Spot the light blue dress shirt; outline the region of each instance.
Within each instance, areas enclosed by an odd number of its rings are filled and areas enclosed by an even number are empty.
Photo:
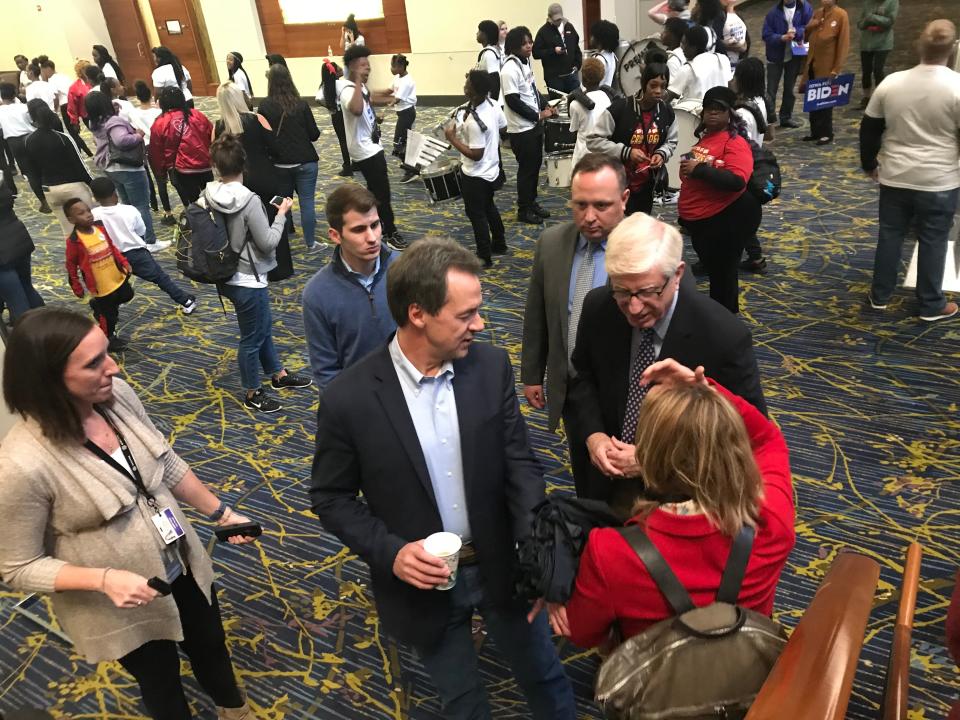
[[[375,278],[380,268],[380,255],[377,256],[374,268],[370,275],[364,275],[352,269],[341,253],[340,258],[343,266],[349,274],[357,280],[364,288],[369,293]]]
[[[577,273],[587,251],[587,247],[590,242],[581,234],[578,238],[569,280],[568,299],[568,316],[572,312]],[[599,243],[599,248],[594,251],[594,265],[592,289],[607,284],[607,273],[605,267],[605,257],[606,239]]]
[[[451,362],[446,362],[435,377],[424,376],[402,353],[396,334],[389,345],[389,352],[422,449],[444,530],[459,535],[465,543],[472,539],[467,510],[457,408],[453,386],[454,370]]]

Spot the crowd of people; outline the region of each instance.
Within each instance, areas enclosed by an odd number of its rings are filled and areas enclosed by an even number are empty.
[[[63,230],[68,283],[78,298],[89,294],[94,321],[68,309],[46,307],[31,282],[32,239],[13,211],[13,164],[4,156],[0,189],[0,293],[14,320],[2,370],[5,401],[21,418],[0,447],[0,511],[12,526],[0,542],[0,574],[14,589],[50,593],[58,619],[88,661],[117,660],[136,679],[153,718],[190,718],[180,679],[177,643],[224,720],[252,719],[226,650],[210,560],[181,506],[188,505],[222,528],[251,522],[218,499],[165,441],[110,356],[128,344],[116,331],[121,306],[135,297],[130,274],[158,285],[187,316],[197,310],[197,295],[162,269],[151,211],[172,219],[167,180],[187,210],[181,225],[198,214],[218,218],[238,266],[217,288],[236,310],[242,406],[255,413],[276,413],[283,405],[266,390],[320,389],[309,499],[320,523],[369,565],[378,618],[386,632],[415,649],[439,696],[445,718],[491,717],[471,630],[477,610],[538,719],[576,718],[574,693],[551,639],[551,629],[582,647],[611,646],[611,628],[627,639],[674,615],[663,590],[615,526],[591,532],[565,604],[514,596],[516,549],[546,496],[543,474],[531,445],[506,350],[482,342],[483,270],[507,250],[507,231],[494,197],[505,181],[500,142],[505,138],[517,160],[517,221],[540,224],[551,215],[536,201],[544,149],[543,122],[557,114],[535,83],[532,61],[541,60],[548,89],[568,98],[578,134],[568,196],[572,219],[547,226],[537,243],[526,292],[519,376],[526,403],[547,413],[549,430],[564,427],[576,497],[608,504],[620,523],[640,528],[698,606],[711,603],[718,593],[732,545],[747,527],[753,541],[736,604],[769,616],[779,578],[793,545],[795,510],[786,442],[767,409],[750,330],[738,314],[738,271],[766,266],[757,237],[762,202],[750,188],[755,152],[778,126],[793,129],[793,83],[840,74],[847,50],[849,19],[833,0],[814,11],[804,0],[779,0],[763,22],[767,64],[749,55],[750,39],[731,2],[670,0],[652,9],[666,50],[646,58],[638,93],[627,98],[610,85],[619,30],[606,20],[589,29],[598,52],[585,58],[578,32],[554,3],[538,32],[485,19],[478,26],[479,57],[464,79],[465,100],[444,127],[445,138],[462,158],[462,196],[476,251],[452,239],[424,238],[408,243],[397,230],[376,105],[393,105],[398,117],[393,147],[407,179],[419,170],[405,162],[404,135],[416,122],[416,89],[403,54],[392,57],[393,85],[382,91],[369,89],[371,51],[352,15],[343,26],[343,68],[327,59],[320,91],[344,150],[344,175],[358,171],[366,181],[323,188],[332,259],[305,284],[301,306],[311,375],[287,371],[274,344],[270,284],[290,276],[294,193],[306,253],[317,251],[317,123],[281,56],[270,56],[265,96],[253,110],[254,89],[239,52],[230,52],[215,123],[194,105],[189,72],[167,48],[155,47],[152,81],[131,83],[105,47],[97,45],[72,84],[46,58],[24,65],[20,87],[0,83],[0,127],[43,212],[54,212]],[[937,19],[919,37],[920,65],[884,79],[885,38],[867,45],[862,61],[872,69],[860,139],[863,170],[880,181],[880,234],[869,304],[882,311],[894,291],[902,241],[914,222],[921,238],[917,291],[920,318],[936,322],[958,313],[940,290],[947,236],[960,189],[960,76],[946,67],[957,40],[954,24]],[[679,220],[710,279],[709,297],[699,292],[684,259],[681,231],[650,215],[656,197],[669,203],[665,165],[680,152]],[[693,99],[703,106],[693,148],[679,146],[675,102]],[[897,0],[875,0],[858,23],[863,33],[890,33]],[[461,542],[457,569],[427,550],[426,538],[439,532],[456,534]],[[811,115],[809,140],[834,141],[829,109]],[[94,135],[94,152],[82,143],[81,123]],[[773,100],[782,77],[785,91],[778,115]],[[84,153],[95,157],[96,178],[86,169]]]

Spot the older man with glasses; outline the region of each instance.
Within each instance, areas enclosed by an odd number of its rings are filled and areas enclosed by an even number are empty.
[[[637,213],[623,220],[607,239],[605,262],[608,284],[590,291],[583,302],[572,358],[575,373],[568,385],[564,415],[570,414],[583,434],[590,457],[589,478],[577,486],[579,495],[608,501],[615,509],[627,511],[643,486],[637,480],[634,444],[640,407],[647,390],[639,381],[644,370],[655,361],[671,358],[688,367],[704,366],[706,374],[766,413],[757,363],[753,351],[751,334],[744,323],[718,303],[699,293],[685,272],[681,236],[675,228],[645,214]]]

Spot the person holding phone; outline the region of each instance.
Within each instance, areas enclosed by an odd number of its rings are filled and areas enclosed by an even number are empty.
[[[136,679],[149,718],[192,717],[181,682],[178,642],[187,654],[199,684],[214,702],[220,720],[252,720],[253,715],[237,684],[225,640],[210,556],[181,506],[191,506],[220,528],[250,521],[224,504],[194,473],[155,427],[133,389],[117,376],[120,368],[108,353],[108,339],[91,319],[61,307],[33,309],[22,316],[7,340],[3,372],[4,398],[12,411],[21,415],[0,447],[0,507],[7,529],[0,539],[0,571],[5,582],[18,591],[48,593],[55,615],[79,653],[92,663],[115,660]],[[253,538],[235,535],[229,542],[242,545]]]
[[[767,14],[764,21],[762,35],[766,48],[767,74],[767,115],[773,123],[776,109],[775,104],[778,87],[782,77],[783,81],[783,93],[779,114],[779,125],[783,128],[798,128],[802,125],[791,118],[795,104],[794,85],[799,74],[803,60],[805,33],[806,26],[813,14],[812,6],[805,0],[780,0]]]

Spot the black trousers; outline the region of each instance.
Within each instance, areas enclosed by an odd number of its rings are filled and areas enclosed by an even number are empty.
[[[119,316],[120,305],[130,301],[134,296],[134,291],[128,278],[123,284],[111,293],[103,296],[93,297],[88,303],[101,329],[109,339],[114,336]]]
[[[5,161],[11,168],[15,173],[16,167],[15,158],[10,147],[5,138],[2,138],[2,153],[5,159]]]
[[[171,183],[175,188],[182,203],[185,208],[199,198],[208,182],[212,182],[214,178],[212,171],[206,171],[198,173],[183,173],[176,170],[170,170],[168,174]]]
[[[158,211],[158,203],[157,198],[159,193],[160,202],[165,212],[169,213],[171,209],[167,183],[167,178],[165,174],[157,174],[146,160],[145,165],[150,191],[150,206],[154,211]]]
[[[625,214],[629,216],[636,212],[651,213],[653,205],[653,182],[647,182],[642,187],[635,191],[631,190],[627,203]]]
[[[66,109],[66,105],[62,105],[60,109],[62,121],[64,126],[79,149],[89,157],[93,157],[93,154],[81,136],[79,130],[79,125],[74,125],[70,119]]]
[[[393,143],[393,154],[402,160],[404,158],[407,141],[407,131],[413,128],[416,117],[416,107],[411,107],[397,112],[397,120]]]
[[[504,251],[506,246],[504,225],[494,200],[495,193],[494,182],[479,178],[461,174],[460,180],[462,196],[466,214],[472,225],[478,256],[486,260],[490,260],[492,247]]]
[[[27,178],[30,186],[35,195],[42,205],[46,205],[46,200],[42,187],[42,183],[40,174],[37,168],[35,168],[25,149],[25,141],[27,136],[6,138],[6,140],[19,166],[21,171]]]
[[[14,180],[14,172],[16,171],[15,160],[5,140],[0,137],[0,143],[2,143],[2,148],[0,148],[0,169],[3,173],[3,181],[13,195],[18,195],[18,190]]]
[[[179,612],[184,638],[179,644],[191,661],[192,670],[198,682],[218,707],[240,708],[244,701],[236,682],[227,648],[215,588],[211,588],[212,604],[208,603],[192,576],[182,575],[172,583],[172,594]],[[144,704],[152,720],[190,720],[192,716],[182,688],[177,642],[158,640],[147,642],[118,661],[138,682]]]
[[[707,269],[710,285],[710,297],[726,307],[733,313],[739,313],[738,265],[747,240],[757,232],[761,217],[761,207],[758,200],[747,190],[736,200],[717,214],[700,220],[688,220],[681,217],[680,222],[690,233],[692,245]]]
[[[880,83],[885,77],[885,64],[889,51],[884,50],[880,51],[861,51],[862,79],[862,85],[865,90],[869,89]]]
[[[374,195],[377,200],[379,216],[382,224],[384,237],[392,236],[396,232],[395,219],[391,203],[391,192],[385,156],[385,152],[380,152],[375,155],[362,161],[353,161],[353,168],[361,172],[365,180],[368,190]]]
[[[539,125],[527,131],[510,134],[509,138],[512,150],[518,163],[517,180],[518,207],[520,211],[531,210],[537,199],[539,176],[543,160],[543,127]]]
[[[331,119],[339,144],[343,161],[343,169],[350,169],[351,163],[346,140],[346,134],[342,110],[331,114]]]
[[[833,118],[833,107],[821,110],[813,111],[809,113],[810,130],[810,136],[816,138],[828,138],[832,139],[834,137]]]

